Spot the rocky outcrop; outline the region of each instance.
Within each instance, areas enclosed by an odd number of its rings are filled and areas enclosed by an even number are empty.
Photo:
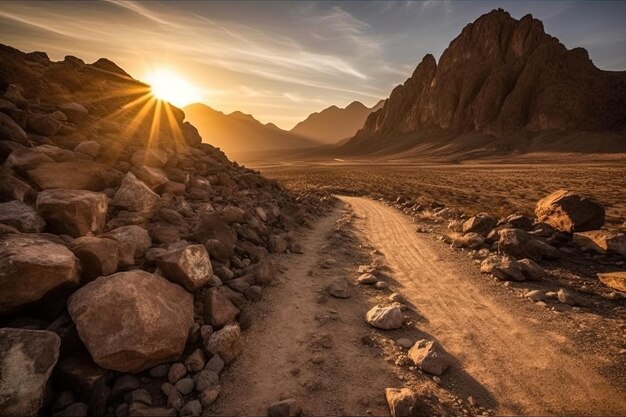
[[[272,236],[286,236],[330,207],[333,202],[319,192],[297,196],[254,171],[230,162],[220,150],[204,142],[181,110],[163,102],[156,107],[148,86],[136,81],[107,59],[88,64],[73,56],[54,63],[42,52],[26,54],[0,44],[0,319],[11,326],[54,331],[61,339],[61,358],[54,372],[49,397],[41,410],[34,410],[28,415],[156,415],[201,414],[219,394],[218,373],[243,350],[242,328],[250,326],[248,303],[262,297],[262,287],[273,281],[276,270],[269,261],[259,262],[268,255]],[[119,373],[141,371],[150,367],[151,378],[162,378],[159,366],[180,358],[190,373],[166,402],[150,408],[149,393],[140,391],[155,383]],[[39,395],[34,385],[23,385],[33,399]],[[211,370],[201,369],[204,353],[211,364]]]
[[[59,356],[60,339],[55,332],[31,330],[4,328],[0,330],[0,416],[28,417],[37,415],[43,404],[46,391],[46,385]]]
[[[565,190],[559,190],[547,196],[538,202],[535,209],[535,213],[539,221],[544,222],[560,230],[571,233],[599,229],[603,226],[605,218],[605,209],[601,204],[572,192]]]
[[[514,150],[546,150],[622,152],[626,149],[626,142],[621,131],[626,125],[626,73],[603,71],[594,66],[586,50],[579,48],[569,50],[555,38],[545,33],[542,22],[527,14],[519,20],[513,18],[505,11],[498,9],[484,15],[465,27],[460,35],[453,40],[437,62],[432,55],[426,55],[408,80],[393,90],[382,109],[370,115],[361,130],[341,150],[346,153],[396,152],[431,140],[433,147],[450,144],[458,150],[475,151],[489,141],[492,151],[507,152]],[[573,132],[609,132],[618,138],[566,141],[554,141]],[[541,134],[551,135],[551,141],[541,139]]]
[[[13,310],[23,305],[39,300],[54,289],[64,286],[78,285],[80,277],[79,263],[73,253],[62,244],[56,243],[38,235],[26,234],[19,235],[8,235],[0,239],[0,286],[2,290],[0,294],[0,313]]]
[[[78,290],[68,299],[68,310],[77,328],[79,336],[89,350],[95,362],[101,367],[122,372],[138,372],[161,363],[177,359],[183,351],[189,331],[193,323],[193,308],[191,295],[177,285],[155,275],[142,271],[130,271],[99,278]]]

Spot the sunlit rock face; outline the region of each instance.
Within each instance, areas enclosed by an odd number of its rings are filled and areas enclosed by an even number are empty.
[[[555,38],[545,33],[542,22],[527,14],[518,21],[500,9],[486,14],[464,28],[461,34],[451,42],[437,63],[432,55],[426,55],[408,80],[394,89],[382,109],[370,115],[352,142],[352,146],[368,147],[368,137],[372,139],[421,133],[447,133],[456,135],[475,132],[501,137],[521,132],[532,134],[543,132],[602,131],[618,131],[626,126],[626,75],[622,73],[603,71],[595,67],[584,49],[580,48],[569,50]]]

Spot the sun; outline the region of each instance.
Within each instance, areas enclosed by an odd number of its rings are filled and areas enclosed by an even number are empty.
[[[158,99],[169,102],[178,107],[184,106],[200,100],[200,96],[198,88],[193,85],[183,78],[168,70],[162,69],[158,69],[149,73],[144,77],[146,82],[151,86],[151,93]]]

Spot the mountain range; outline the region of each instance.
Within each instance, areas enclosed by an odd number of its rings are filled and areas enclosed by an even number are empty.
[[[370,108],[367,107],[360,102],[354,101],[344,108],[340,108],[333,105],[319,112],[312,113],[303,121],[299,123],[293,128],[290,131],[301,136],[307,137],[326,144],[336,144],[345,139],[353,137],[358,130],[362,128],[368,116],[372,113],[382,108],[385,100],[381,100]]]
[[[381,109],[371,114],[356,135],[339,149],[339,155],[353,155],[402,154],[415,156],[436,154],[481,155],[541,151],[578,152],[626,152],[626,72],[604,71],[594,66],[584,48],[568,49],[555,38],[545,33],[542,22],[528,15],[517,21],[501,8],[487,13],[465,27],[457,38],[453,40],[437,62],[432,55],[426,55],[407,81],[393,90]]]
[[[215,110],[204,104],[195,103],[184,108],[186,117],[198,130],[204,141],[218,147],[228,155],[232,157],[236,157],[244,153],[249,154],[268,151],[281,150],[291,150],[318,147],[323,144],[316,141],[279,128],[272,123],[264,124],[257,120],[252,116],[238,111],[228,114]]]

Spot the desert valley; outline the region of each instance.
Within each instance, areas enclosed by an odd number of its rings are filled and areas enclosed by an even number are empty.
[[[277,114],[290,115],[291,107],[320,106],[318,110],[280,122],[232,106],[227,93],[199,101],[196,89],[170,74],[140,79],[109,55],[89,62],[68,52],[62,59],[54,59],[44,50],[60,46],[34,35],[40,30],[82,47],[72,33],[79,11],[53,1],[50,13],[69,19],[64,30],[35,20],[36,4],[9,2],[0,5],[7,36],[42,46],[0,45],[0,416],[85,417],[263,415],[274,417],[339,415],[446,416],[626,415],[626,71],[599,69],[584,48],[561,43],[538,18],[494,7],[463,23],[436,56],[428,53],[403,72],[391,71],[395,86],[384,94],[354,95],[361,83],[374,83],[375,76],[325,54],[287,53],[295,43],[327,47],[347,37],[373,55],[380,49],[358,43],[372,27],[354,16],[375,6],[377,20],[399,7],[396,17],[427,10],[431,2],[281,3],[181,3],[182,19],[167,2],[86,2],[83,17],[98,22],[97,12],[129,13],[146,34],[157,27],[165,45],[197,15],[201,25],[241,41],[252,50],[233,47],[236,57],[249,56],[295,74],[301,70],[321,74],[301,82],[304,89],[277,95],[271,89],[284,82],[254,66],[249,73],[270,80],[254,89],[242,83],[236,89],[235,105],[258,105],[259,112],[285,105]],[[266,29],[284,50],[269,60],[262,46],[238,34],[244,20],[223,24],[227,9],[252,16],[257,5],[259,16],[289,10],[294,21],[321,8],[305,39],[283,39],[273,23]],[[229,62],[231,49],[223,47],[211,58],[226,69],[225,84],[244,70]],[[449,12],[478,6],[473,2],[433,2]],[[330,22],[342,31],[327,38],[313,30]],[[355,78],[355,85],[329,86],[338,73]],[[610,14],[626,17],[622,2],[603,5]],[[343,101],[331,105],[322,93],[334,90]],[[396,50],[406,37],[389,30]],[[260,25],[250,32],[265,40]],[[202,7],[212,8],[213,16],[204,18]],[[124,48],[123,61],[134,54]]]

